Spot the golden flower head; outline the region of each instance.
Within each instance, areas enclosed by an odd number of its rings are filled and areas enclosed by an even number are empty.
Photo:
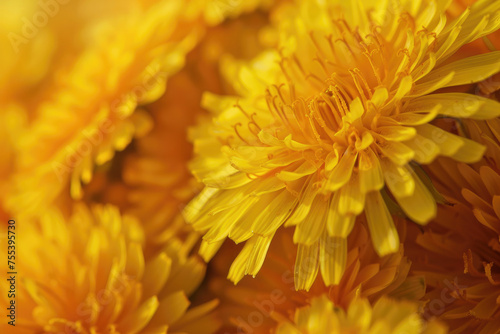
[[[472,165],[458,164],[448,159],[439,159],[428,167],[429,173],[436,182],[436,186],[439,190],[453,206],[446,206],[440,209],[434,223],[436,227],[416,236],[416,246],[408,245],[409,256],[414,262],[414,270],[426,276],[429,288],[425,297],[428,301],[425,313],[437,315],[454,330],[470,333],[496,333],[500,327],[500,174],[498,167],[500,162],[500,138],[497,133],[498,119],[484,121],[471,120],[464,122],[461,131],[467,131],[473,139],[485,145],[487,149],[483,159]],[[492,87],[490,79],[480,84],[476,88]],[[492,89],[490,96],[495,98],[495,93]]]
[[[191,165],[192,173],[207,186],[186,208],[185,215],[196,229],[205,233],[205,257],[209,258],[228,236],[236,242],[247,242],[245,273],[255,275],[261,267],[274,233],[282,226],[295,226],[294,242],[298,244],[297,266],[305,252],[322,252],[330,238],[346,239],[359,215],[365,215],[377,254],[382,255],[398,251],[399,241],[390,211],[399,210],[414,222],[425,224],[435,216],[437,208],[435,191],[419,165],[429,164],[439,155],[468,163],[479,161],[484,151],[484,146],[429,124],[437,117],[488,119],[500,115],[500,103],[466,93],[435,93],[437,89],[481,81],[500,70],[500,52],[491,52],[453,61],[448,61],[461,46],[497,30],[500,25],[500,2],[480,1],[450,22],[444,13],[446,6],[437,1],[421,2],[402,1],[398,7],[384,2],[363,1],[352,3],[304,1],[294,6],[284,5],[274,13],[280,40],[277,50],[265,52],[250,63],[225,64],[225,70],[239,96],[205,95],[204,106],[214,114],[213,123],[203,123],[192,132],[196,156]],[[330,257],[322,261],[340,263],[346,259]],[[328,284],[337,284],[339,278],[331,280],[322,273]]]
[[[16,329],[21,333],[137,333],[141,332],[170,333],[211,333],[217,328],[217,322],[209,313],[217,305],[215,301],[192,308],[188,299],[204,278],[205,266],[201,260],[194,256],[189,256],[191,246],[182,243],[174,238],[159,252],[148,257],[143,254],[144,233],[138,222],[129,216],[121,216],[116,208],[109,206],[96,206],[89,208],[82,204],[77,204],[68,220],[58,211],[50,209],[38,219],[17,222],[17,239],[22,249],[17,262],[16,301],[18,306],[17,310]],[[2,294],[0,302],[4,310],[9,302],[6,294]],[[8,333],[10,326],[2,321],[2,333]],[[2,291],[7,291],[9,281],[1,280]],[[3,228],[2,237],[4,242],[7,234]],[[0,252],[6,258],[5,247]]]
[[[425,228],[425,232],[415,231],[408,233],[414,236],[415,241],[405,243],[407,256],[412,260],[412,273],[426,276],[427,290],[425,295],[422,299],[424,303],[422,310],[425,318],[437,317],[448,325],[452,333],[473,333],[478,334],[497,333],[500,323],[500,255],[500,245],[498,237],[493,235],[488,226],[483,226],[476,220],[477,212],[464,204],[458,203],[453,206],[446,206],[439,209],[437,217],[433,222],[434,228]]]

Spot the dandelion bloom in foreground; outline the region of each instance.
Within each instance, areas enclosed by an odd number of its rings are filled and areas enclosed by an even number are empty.
[[[174,238],[160,251],[148,257],[143,254],[144,231],[136,220],[128,216],[121,216],[116,208],[109,206],[94,206],[90,209],[83,205],[77,204],[70,218],[66,219],[57,211],[50,209],[38,219],[25,222],[19,229],[22,235],[18,237],[23,246],[23,253],[31,256],[20,256],[17,265],[19,274],[16,289],[16,296],[19,307],[16,322],[16,333],[168,333],[213,333],[219,324],[209,313],[217,305],[214,301],[192,308],[188,298],[202,281],[206,268],[200,258],[189,256],[190,248]],[[5,309],[9,301],[6,294],[0,298],[0,306]],[[0,326],[1,333],[9,333],[11,327],[4,322]],[[6,291],[8,281],[1,280],[2,291]],[[1,237],[4,241],[7,233],[2,231]],[[1,255],[6,256],[3,248]]]
[[[484,119],[500,115],[500,103],[480,97],[461,93],[434,93],[437,89],[481,81],[500,70],[500,51],[447,62],[463,45],[497,30],[500,25],[500,1],[479,1],[455,20],[447,21],[442,4],[434,1],[404,2],[400,8],[387,8],[381,3],[355,2],[345,8],[338,2],[301,1],[298,5],[281,7],[275,14],[280,40],[277,50],[264,53],[249,64],[231,66],[233,85],[239,96],[205,95],[204,106],[214,113],[213,123],[203,123],[192,132],[196,157],[191,165],[192,173],[207,186],[185,211],[186,216],[196,229],[205,233],[202,252],[206,259],[213,255],[227,237],[246,244],[236,261],[246,274],[256,275],[264,261],[267,250],[276,230],[282,226],[295,226],[294,242],[298,244],[297,263],[322,253],[331,242],[343,244],[333,255],[320,257],[322,277],[327,285],[336,284],[347,252],[346,238],[359,215],[365,214],[377,254],[383,255],[397,251],[400,242],[388,206],[400,209],[412,221],[423,225],[435,216],[437,207],[433,190],[418,165],[431,163],[439,154],[467,164],[479,160],[485,148],[469,139],[445,131],[429,123],[439,116]]]

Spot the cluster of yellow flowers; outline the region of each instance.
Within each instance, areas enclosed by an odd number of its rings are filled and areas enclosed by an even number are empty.
[[[1,333],[172,333],[207,334],[454,333],[500,334],[500,1],[494,0],[84,0],[21,0],[0,2],[0,179],[0,257],[5,264],[0,282]]]

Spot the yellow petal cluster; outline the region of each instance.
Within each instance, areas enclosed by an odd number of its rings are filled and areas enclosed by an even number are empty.
[[[494,333],[498,330],[500,322],[500,295],[498,270],[499,266],[498,257],[500,250],[498,239],[491,234],[491,230],[475,219],[474,214],[470,208],[462,204],[455,204],[454,206],[440,210],[435,221],[437,225],[434,229],[414,233],[416,241],[407,245],[407,255],[412,261],[412,273],[425,276],[427,285],[427,294],[422,298],[423,304],[422,312],[425,318],[432,318],[437,317],[448,325],[451,333],[479,333],[483,334]]]
[[[94,206],[90,208],[83,204],[76,204],[72,213],[67,219],[60,211],[49,210],[38,219],[27,221],[18,226],[18,242],[26,256],[18,255],[17,271],[19,275],[16,288],[18,308],[16,329],[23,333],[43,332],[48,333],[123,333],[153,332],[158,333],[201,333],[200,327],[209,334],[215,330],[217,323],[207,315],[216,305],[216,301],[190,309],[189,297],[200,283],[204,275],[205,265],[197,258],[189,255],[189,246],[173,239],[159,252],[147,258],[143,253],[144,233],[141,226],[133,217],[120,215],[117,209],[111,206]],[[10,325],[2,321],[2,333],[9,333]],[[7,294],[2,294],[2,310],[8,305]],[[1,280],[2,291],[7,291],[8,280]],[[2,241],[7,239],[5,228],[2,234]],[[2,248],[1,253],[4,258],[6,249]]]
[[[195,85],[192,72],[184,71],[173,81],[174,89],[165,94],[165,82],[184,67],[186,54],[196,46],[207,27],[253,9],[261,4],[233,3],[230,11],[210,22],[205,4],[190,12],[185,7],[195,8],[197,1],[112,1],[105,4],[95,1],[23,1],[1,4],[0,31],[10,39],[2,40],[0,92],[0,123],[2,144],[0,170],[2,192],[0,210],[2,219],[14,218],[23,225],[18,246],[28,257],[18,261],[19,272],[17,325],[21,332],[87,333],[126,332],[213,333],[219,324],[210,313],[218,303],[214,300],[190,308],[190,297],[204,278],[205,265],[190,252],[198,237],[185,231],[179,232],[181,205],[199,189],[191,186],[186,164],[190,149],[185,134],[197,113],[201,88],[212,84]],[[131,146],[131,142],[151,132],[153,126],[158,126],[149,138],[137,143],[140,158],[171,162],[183,175],[175,174],[168,168],[158,171],[159,178],[135,181],[136,156],[130,156],[126,165],[126,183],[119,187],[125,191],[127,215],[121,217],[117,208],[106,204],[102,206],[92,204],[97,198],[84,186],[99,176],[122,159],[115,154]],[[175,192],[161,197],[157,205],[167,204],[172,218],[164,211],[152,216],[151,199],[135,190],[141,186],[157,186],[160,178],[170,180],[162,190]],[[212,57],[207,78],[213,82],[217,80],[215,61]],[[185,143],[164,152],[163,140]],[[206,57],[200,51],[191,56],[191,66]],[[178,117],[179,109],[186,111],[187,121]],[[3,322],[1,332],[10,332],[11,326]],[[186,100],[176,101],[178,95],[187,91]],[[2,296],[2,307],[9,304],[8,296]],[[89,204],[73,204],[80,197]],[[6,231],[2,231],[2,246],[7,240]],[[3,292],[8,283],[5,279],[1,284]],[[165,106],[173,111],[164,115]],[[132,210],[127,205],[131,203],[137,204]],[[164,96],[156,105],[150,104]]]
[[[226,238],[247,244],[235,261],[246,263],[245,274],[257,275],[276,231],[284,226],[294,227],[294,242],[298,244],[297,265],[301,265],[303,254],[324,253],[331,239],[346,239],[358,217],[366,217],[375,249],[380,256],[398,251],[399,241],[391,213],[397,210],[416,223],[425,224],[436,216],[438,197],[420,166],[431,163],[437,156],[445,156],[459,162],[472,163],[480,159],[486,148],[472,140],[444,130],[430,123],[437,117],[453,118],[490,119],[500,115],[500,104],[493,100],[470,94],[455,92],[435,92],[440,89],[482,81],[500,70],[500,53],[496,51],[456,60],[451,57],[463,46],[499,29],[500,3],[481,0],[465,11],[459,18],[448,20],[444,13],[446,3],[433,1],[401,2],[397,9],[385,2],[357,2],[351,5],[339,2],[299,1],[295,4],[282,6],[274,15],[279,36],[278,47],[262,53],[251,62],[238,62],[225,66],[237,95],[206,95],[202,104],[213,113],[213,122],[201,124],[193,133],[195,157],[190,167],[193,173],[207,187],[185,209],[185,216],[195,229],[204,233],[204,254],[208,259]],[[338,264],[346,260],[344,250],[343,259],[331,257],[323,260]],[[338,278],[328,283],[338,284]]]
[[[426,258],[415,255],[409,255],[415,259],[415,269],[426,276],[430,288],[425,298],[428,300],[426,312],[447,321],[451,328],[458,332],[493,333],[499,328],[500,322],[499,256],[500,252],[500,178],[498,167],[500,152],[500,141],[496,133],[499,119],[484,121],[469,121],[464,123],[464,127],[469,132],[471,137],[487,147],[485,156],[475,165],[457,164],[443,158],[429,167],[430,174],[436,181],[437,187],[451,205],[442,209],[437,215],[436,222],[441,228],[437,231],[429,230],[416,237],[417,251],[433,254]],[[488,79],[476,88],[491,98],[496,98],[495,90],[491,84],[495,79]]]
[[[500,1],[486,0],[21,0],[0,2],[0,198],[0,256],[10,268],[0,281],[0,308],[8,313],[0,323],[0,333],[47,333],[310,334],[351,333],[500,334]]]

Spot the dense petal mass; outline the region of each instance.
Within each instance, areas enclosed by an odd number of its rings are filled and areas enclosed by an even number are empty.
[[[235,263],[246,274],[255,275],[261,266],[273,235],[282,225],[295,227],[294,242],[298,244],[297,261],[307,257],[316,257],[315,246],[330,238],[346,238],[357,218],[366,216],[377,253],[381,256],[398,251],[399,243],[391,214],[397,211],[418,224],[427,224],[436,214],[439,197],[420,166],[431,163],[440,155],[460,162],[473,163],[481,158],[485,147],[472,140],[442,129],[430,122],[437,118],[491,119],[500,115],[500,103],[472,94],[434,92],[438,89],[479,82],[500,71],[500,52],[495,51],[457,59],[452,57],[463,46],[499,29],[500,2],[479,1],[456,18],[446,19],[444,1],[403,2],[396,9],[384,3],[363,1],[354,6],[337,2],[300,1],[293,5],[284,4],[272,14],[280,37],[276,48],[263,53],[250,62],[225,65],[227,79],[233,83],[237,96],[205,95],[204,107],[213,113],[213,122],[200,124],[192,133],[195,155],[190,167],[192,172],[207,188],[185,208],[185,217],[196,229],[205,233],[202,254],[208,260],[228,236],[236,242],[247,242]],[[345,253],[329,258],[339,267],[345,260]],[[316,272],[312,271],[296,279],[310,281],[315,279]],[[340,275],[328,282],[339,283]]]
[[[88,44],[73,57],[58,64],[46,86],[47,91],[33,108],[32,115],[19,143],[19,156],[16,162],[16,172],[13,178],[12,195],[9,206],[16,210],[29,214],[50,203],[68,188],[72,198],[78,199],[82,197],[81,185],[91,180],[95,165],[101,165],[109,161],[116,151],[123,150],[135,136],[142,136],[151,126],[149,117],[141,110],[135,112],[137,107],[155,100],[163,93],[166,79],[182,66],[185,53],[193,46],[199,34],[196,23],[183,20],[180,2],[165,0],[147,4],[136,2],[119,14],[110,15],[85,27]],[[121,33],[116,35],[116,26],[120,26]],[[84,11],[79,6],[74,11]]]
[[[500,251],[498,236],[492,235],[491,230],[477,219],[476,210],[458,202],[452,207],[445,207],[440,209],[434,223],[438,228],[411,232],[415,239],[414,245],[410,240],[405,246],[408,256],[412,261],[412,273],[426,276],[427,291],[423,300],[427,301],[422,310],[425,317],[438,317],[448,325],[453,333],[464,333],[485,334],[498,332],[500,317],[499,257]]]
[[[431,301],[426,308],[426,313],[437,315],[448,323],[454,331],[468,333],[493,333],[498,330],[500,322],[500,290],[499,286],[500,250],[500,175],[498,167],[500,163],[500,138],[497,133],[499,118],[487,121],[473,120],[466,121],[463,125],[473,139],[485,145],[487,149],[483,159],[473,165],[457,164],[447,159],[440,159],[428,167],[429,173],[436,182],[436,187],[453,207],[449,206],[440,210],[435,221],[441,228],[434,230],[428,230],[416,237],[417,246],[408,246],[410,256],[414,261],[414,270],[428,277],[429,288],[426,297]],[[479,84],[476,90],[493,99],[498,99],[497,92],[488,82],[494,82],[489,79]],[[432,254],[425,259],[420,256],[424,252]],[[450,295],[445,298],[440,298],[444,295]],[[445,122],[442,127],[449,126]]]
[[[144,224],[148,249],[157,247],[169,239],[171,235],[183,230],[189,233],[193,229],[183,221],[181,214],[183,206],[199,192],[200,186],[190,173],[187,165],[192,156],[192,146],[187,137],[188,128],[195,124],[195,119],[207,116],[199,105],[204,91],[222,92],[222,83],[218,68],[220,53],[230,54],[234,57],[246,59],[254,56],[260,51],[257,33],[267,22],[266,14],[258,12],[207,29],[206,34],[194,49],[187,54],[184,68],[169,78],[165,93],[156,101],[144,107],[152,119],[154,126],[144,137],[136,138],[128,149],[119,153],[111,163],[96,169],[92,181],[83,188],[84,200],[115,204],[128,214],[138,217]],[[235,37],[244,37],[240,43],[235,43]]]
[[[344,334],[500,334],[500,0],[15,0],[0,3],[0,106],[0,255],[9,269],[0,281],[0,308],[10,313],[0,324],[0,333],[98,334],[102,333],[189,334]]]
[[[142,332],[167,333],[213,333],[219,324],[209,313],[216,305],[215,301],[189,309],[190,302],[188,298],[199,285],[204,276],[205,266],[198,258],[189,255],[190,247],[173,238],[161,251],[146,257],[143,252],[144,233],[138,221],[128,216],[121,216],[117,209],[111,206],[96,206],[89,208],[82,204],[77,204],[71,216],[67,219],[57,210],[49,209],[37,219],[21,223],[23,252],[31,256],[18,257],[17,268],[22,275],[16,285],[18,309],[16,328],[21,333],[43,332],[48,333],[137,333]],[[10,326],[5,322],[1,323],[3,333],[10,333]],[[0,300],[3,309],[9,301],[6,293]],[[8,282],[2,279],[2,290],[6,292]],[[6,240],[7,233],[4,227],[1,240]],[[6,257],[6,247],[1,252]]]

